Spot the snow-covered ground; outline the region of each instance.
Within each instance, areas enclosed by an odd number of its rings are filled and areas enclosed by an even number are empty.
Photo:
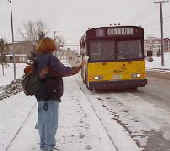
[[[87,97],[83,94],[74,80],[74,77],[65,79],[65,94],[63,98],[63,102],[61,103],[60,120],[59,132],[60,132],[57,136],[57,144],[62,151],[67,151],[65,150],[74,151],[84,151],[88,150],[95,151],[116,151],[116,146],[110,137],[103,126],[99,118],[94,111],[88,101],[86,101]],[[27,97],[21,92],[14,96],[4,99],[0,103],[0,151],[32,151],[30,150],[39,151],[38,147],[39,139],[37,131],[34,127],[37,120],[37,105],[36,101],[34,97]],[[124,130],[120,126],[110,119],[105,115],[105,119],[108,119],[108,123],[112,122],[115,126],[117,132],[122,131],[120,136],[117,138],[125,138],[126,141],[123,144],[120,151],[138,151],[137,146],[128,135],[126,132],[124,135]],[[0,78],[7,82],[1,83],[1,85],[8,84],[13,80],[13,68],[11,65],[6,71],[6,76]],[[20,64],[16,66],[18,70],[17,79],[21,77],[23,73],[24,64]],[[71,88],[74,87],[74,89]]]
[[[0,86],[10,84],[13,79],[14,79],[14,75],[13,64],[7,64],[9,65],[5,68],[4,72],[5,70],[5,74],[3,77],[2,70],[0,72]],[[17,64],[16,65],[16,78],[21,78],[23,74],[23,70],[26,65],[27,64],[21,63]]]
[[[96,114],[91,105],[87,100],[88,98],[83,94],[78,85],[75,81],[74,77],[70,77],[64,79],[65,87],[65,93],[62,99],[62,103],[60,104],[59,131],[56,136],[57,140],[57,145],[61,151],[85,151],[89,150],[94,151],[116,151],[118,147],[120,151],[139,151],[138,147],[124,130],[115,122],[111,118],[107,118],[108,114],[103,115],[104,119],[107,119],[108,124],[115,125],[110,129],[113,133],[115,131],[120,134],[116,136],[117,142],[113,142],[111,137],[101,122],[100,118]],[[39,151],[39,142],[38,131],[34,128],[37,120],[37,105],[36,101],[34,97],[27,97],[21,92],[16,95],[6,99],[0,102],[0,121],[2,121],[0,125],[0,151]],[[120,138],[123,143],[123,144],[120,143]]]
[[[13,141],[19,132],[28,117],[28,116],[32,110],[32,109],[36,104],[35,99],[32,97],[27,97],[22,93],[17,93],[19,94],[15,95],[3,100],[4,101],[0,101],[0,139],[0,151],[6,151]],[[18,151],[20,151],[19,149]]]
[[[146,67],[147,69],[156,68],[166,69],[170,69],[170,53],[164,53],[164,66],[161,66],[161,57],[155,57],[157,56],[152,57],[153,59],[153,61],[151,62],[146,61]]]

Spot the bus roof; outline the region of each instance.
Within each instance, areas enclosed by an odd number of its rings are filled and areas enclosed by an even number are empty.
[[[86,32],[90,30],[95,30],[105,28],[130,28],[128,27],[134,28],[145,29],[143,27],[139,26],[131,26],[133,25],[122,26],[118,25],[120,26],[105,26],[93,28],[88,28],[90,29],[86,30]]]
[[[107,38],[122,37],[139,37],[143,38],[144,36],[144,28],[143,28],[139,26],[110,26],[106,27],[100,27],[88,29],[85,33],[81,38],[81,41],[87,39],[103,38]]]

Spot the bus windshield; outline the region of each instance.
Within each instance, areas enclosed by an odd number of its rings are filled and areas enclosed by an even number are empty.
[[[92,40],[94,41],[90,41],[89,44],[90,54],[90,58],[95,61],[98,60],[111,60],[115,59],[115,41],[109,40],[110,41],[106,40],[108,41],[104,40]]]
[[[139,40],[132,40],[128,41],[118,41],[117,44],[117,57],[118,61],[120,59],[135,59],[142,58],[143,56],[141,45],[141,41]]]
[[[100,60],[119,60],[136,59],[143,58],[143,56],[141,44],[141,40],[116,41],[110,40],[92,40],[94,41],[90,41],[89,44],[90,56],[91,60],[95,61]],[[116,44],[117,42],[117,46],[116,48]]]

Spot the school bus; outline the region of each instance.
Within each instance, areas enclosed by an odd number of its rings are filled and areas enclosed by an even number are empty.
[[[143,87],[147,84],[144,56],[144,30],[142,27],[134,26],[114,26],[110,27],[104,27],[94,28],[88,29],[80,39],[80,54],[82,58],[86,63],[81,70],[81,76],[88,89],[92,90],[93,89],[121,89]]]

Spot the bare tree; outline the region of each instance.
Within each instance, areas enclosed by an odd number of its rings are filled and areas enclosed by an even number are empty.
[[[4,39],[0,39],[0,63],[2,67],[2,72],[4,77],[4,68],[7,63],[6,56],[8,54],[9,50],[8,44],[6,43]]]
[[[47,26],[41,21],[34,22],[32,21],[28,21],[27,23],[23,25],[23,30],[19,29],[18,31],[21,36],[24,40],[32,41],[36,41],[39,40],[44,37],[50,32],[48,31],[47,30]],[[54,37],[53,37],[56,42],[57,48],[59,50],[60,50],[60,46],[61,48],[64,44],[64,39],[63,37],[56,34],[56,31],[54,31]]]
[[[46,29],[46,25],[41,21],[34,22],[32,21],[27,21],[29,22],[23,25],[23,30],[19,29],[19,31],[18,29],[19,33],[24,40],[34,41],[39,40],[39,35],[42,33],[47,34],[47,31],[45,31]]]

